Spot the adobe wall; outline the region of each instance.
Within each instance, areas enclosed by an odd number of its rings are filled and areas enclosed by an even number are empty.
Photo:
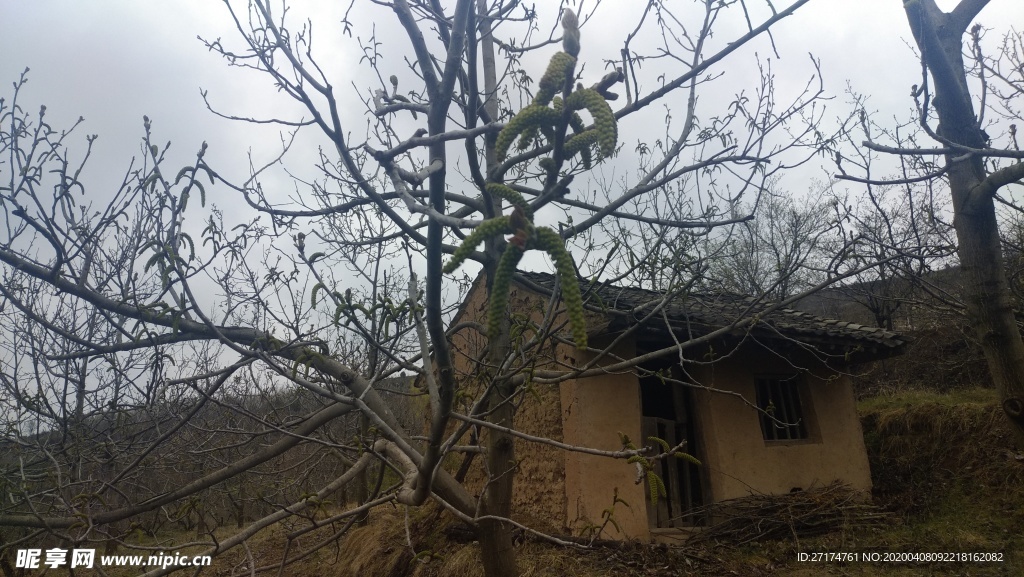
[[[636,484],[636,469],[625,460],[568,451],[565,456],[565,496],[569,525],[575,534],[585,534],[588,530],[603,523],[602,513],[613,505],[615,495],[626,502],[614,505],[614,519],[619,528],[609,523],[601,537],[615,539],[647,539],[649,535],[645,486]],[[566,382],[561,385],[561,401],[565,443],[608,451],[617,451],[623,449],[620,434],[628,435],[634,443],[642,446],[640,392],[636,374],[627,372],[616,374],[612,373]],[[634,346],[630,343],[614,349],[613,353],[620,358],[634,357]]]
[[[515,439],[515,453],[518,466],[513,492],[513,518],[535,528],[546,531],[566,532],[565,474],[564,451],[550,445]],[[520,404],[515,416],[514,428],[519,432],[562,442],[561,405],[558,386],[533,384],[521,391],[513,401]],[[487,340],[475,327],[465,325],[450,337],[459,386],[475,398],[479,390],[478,369],[475,360],[483,355]],[[481,278],[468,297],[456,322],[470,321],[480,323],[482,330],[486,330],[488,305],[483,283]],[[512,310],[519,314],[527,314],[536,321],[541,321],[548,301],[514,285],[509,299]],[[477,456],[466,482],[477,497],[485,484],[484,456]],[[550,348],[535,352],[539,368],[549,367],[556,352]],[[450,461],[449,470],[454,471],[462,461],[461,457]],[[462,439],[459,443],[466,443],[469,439]],[[523,338],[532,338],[531,332]]]
[[[709,391],[696,391],[695,402],[700,415],[706,470],[711,499],[718,501],[759,493],[786,493],[793,489],[824,485],[838,479],[867,492],[871,487],[870,471],[850,378],[844,375],[836,375],[831,380],[805,375],[806,386],[802,390],[805,416],[809,427],[807,440],[765,442],[761,431],[758,412],[742,399],[756,404],[755,377],[792,374],[796,371],[791,364],[769,352],[746,346],[742,362],[722,362],[699,370],[699,377],[703,385],[741,394],[743,398]],[[795,364],[805,367],[820,364],[809,358]]]

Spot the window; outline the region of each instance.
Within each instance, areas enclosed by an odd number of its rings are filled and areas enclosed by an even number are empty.
[[[796,376],[787,378],[760,378],[756,380],[756,394],[761,427],[764,440],[769,441],[800,440],[809,438],[805,414],[801,402],[798,378]]]

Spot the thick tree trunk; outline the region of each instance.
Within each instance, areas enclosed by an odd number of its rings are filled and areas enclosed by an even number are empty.
[[[513,482],[515,473],[514,439],[506,433],[491,429],[486,432],[488,483],[484,496],[484,514],[509,518],[512,511]],[[518,573],[511,525],[497,520],[485,519],[480,522],[480,542],[483,565],[486,577],[516,577]],[[502,426],[512,428],[514,411],[512,404],[508,400],[512,386],[507,379],[496,387],[489,404],[492,411],[489,421]],[[500,339],[507,341],[507,336]]]
[[[510,435],[492,429],[485,432],[486,461],[490,479],[483,496],[483,514],[507,518],[511,517],[515,460],[514,441]],[[479,523],[479,537],[482,560],[486,577],[518,577],[516,552],[514,548],[512,526],[497,520],[485,519]],[[477,22],[481,40],[480,44],[484,85],[484,108],[489,118],[497,118],[498,110],[495,95],[497,88],[496,62],[490,22],[487,18],[488,0],[477,0]],[[490,414],[489,419],[493,422],[510,428],[514,426],[514,407],[506,400],[514,392],[512,383],[506,379],[496,387],[489,401]],[[507,318],[503,323],[501,337],[490,341],[486,366],[493,367],[500,365],[510,347],[508,332],[509,323]],[[502,240],[486,242],[485,249],[491,260],[486,266],[488,286],[490,290],[502,247],[506,243]],[[488,172],[498,164],[492,136],[486,140],[486,167]],[[497,206],[493,207],[495,214],[501,214],[501,199],[495,199]]]
[[[1021,169],[987,175],[982,156],[957,151],[946,156],[947,173],[953,202],[954,224],[958,239],[965,302],[969,319],[981,343],[993,380],[1002,400],[1003,409],[1014,428],[1019,446],[1024,447],[1024,347],[1011,304],[1011,294],[1005,271],[995,211],[994,193]],[[907,0],[904,5],[916,41],[934,84],[934,104],[940,123],[936,133],[948,145],[958,145],[976,149],[986,148],[987,144],[974,111],[963,59],[963,37],[973,19],[989,0],[964,0],[951,12],[945,13],[938,9],[934,0]]]

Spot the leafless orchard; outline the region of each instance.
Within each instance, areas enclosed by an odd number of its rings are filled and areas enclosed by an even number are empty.
[[[949,196],[967,290],[962,303],[980,331],[1009,415],[1020,427],[1024,406],[1024,352],[1010,304],[992,201],[1018,209],[1008,187],[1024,176],[1015,128],[1022,92],[1020,34],[1011,31],[1001,43],[963,33],[987,1],[965,0],[947,17],[929,0],[905,2],[923,57],[923,77],[912,95],[919,116],[897,130],[825,93],[817,60],[806,59],[806,85],[779,87],[767,62],[754,60],[752,48],[772,52],[772,28],[810,0],[799,0],[782,9],[753,0],[672,5],[654,1],[628,10],[616,38],[590,36],[588,24],[617,8],[605,2],[538,8],[513,0],[398,0],[368,3],[341,23],[294,20],[282,2],[225,3],[238,35],[203,41],[231,67],[254,69],[303,110],[297,117],[247,118],[217,108],[214,113],[260,124],[283,142],[281,157],[235,182],[205,160],[205,145],[187,166],[171,166],[155,119],[113,198],[96,204],[84,180],[81,127],[51,127],[44,109],[20,99],[24,79],[0,101],[0,268],[2,468],[0,534],[6,551],[44,539],[100,547],[130,547],[133,536],[170,529],[192,531],[208,555],[219,555],[273,525],[286,527],[285,556],[267,568],[280,568],[336,540],[380,505],[420,506],[433,500],[476,530],[487,576],[516,575],[513,531],[523,529],[511,504],[516,469],[515,412],[537,370],[530,358],[557,343],[585,346],[575,325],[553,324],[563,306],[573,318],[573,277],[638,284],[667,293],[727,289],[787,304],[828,285],[865,275],[915,275],[952,259]],[[509,314],[494,315],[489,325],[448,325],[477,274],[499,298],[516,266],[556,270],[564,279],[545,323],[530,327],[531,338],[511,338]],[[858,189],[859,202],[821,183],[818,202],[795,207],[790,196],[809,187],[784,178],[790,170],[821,161]],[[701,98],[733,62],[745,59],[761,70],[760,78],[739,95]],[[472,375],[457,372],[449,342],[461,330],[489,339]],[[358,74],[340,73],[314,41],[327,34],[343,37],[358,52]],[[482,491],[443,465],[447,456],[477,454],[489,476]],[[289,156],[290,142],[312,132],[322,144],[316,159]],[[543,373],[546,387],[600,370],[560,368]],[[899,169],[874,170],[879,154],[898,154]],[[402,34],[371,36],[370,16]],[[339,106],[341,92],[358,94],[364,109]],[[960,28],[954,37],[935,36],[944,17]],[[620,370],[639,371],[638,361],[615,359]],[[285,167],[297,164],[314,177],[292,177]],[[611,351],[590,347],[594,359],[613,359]],[[229,526],[231,537],[213,540],[213,531]]]

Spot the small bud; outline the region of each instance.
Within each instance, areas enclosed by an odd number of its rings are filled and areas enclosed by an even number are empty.
[[[578,25],[578,19],[575,13],[567,7],[563,13],[562,23],[563,29],[563,48],[565,52],[573,56],[578,56],[580,49],[580,33]]]
[[[566,8],[563,13],[562,21],[561,22],[563,27],[566,31],[571,30],[578,30],[578,19],[574,11],[570,8]]]

